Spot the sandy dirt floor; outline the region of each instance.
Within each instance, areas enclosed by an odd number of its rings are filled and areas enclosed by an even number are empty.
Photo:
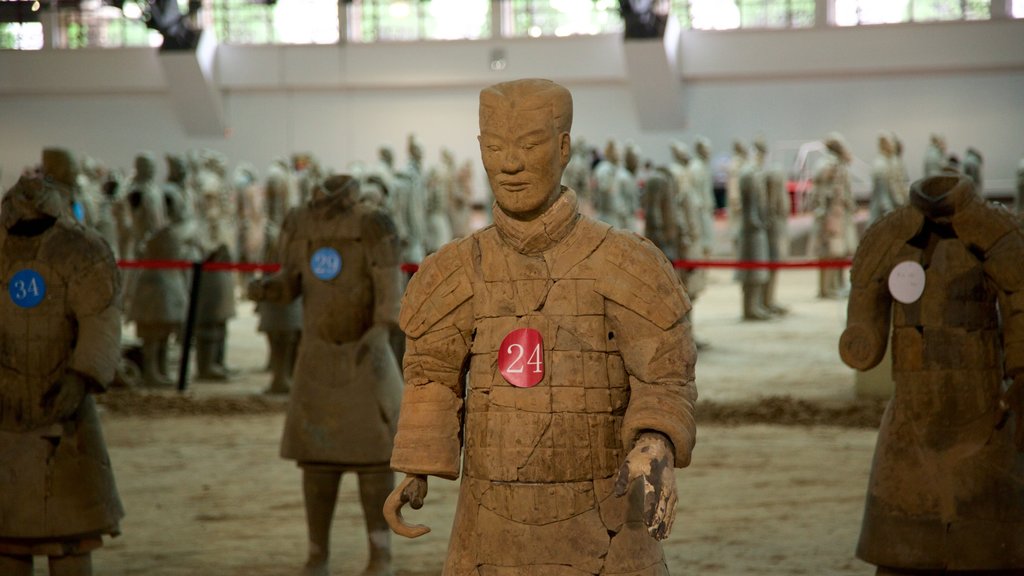
[[[870,575],[874,568],[853,558],[881,403],[857,401],[853,393],[853,372],[839,362],[836,346],[845,320],[845,302],[816,299],[816,271],[784,271],[781,277],[780,300],[792,310],[788,316],[762,323],[740,322],[740,291],[727,270],[712,271],[708,291],[697,300],[693,317],[698,337],[712,344],[698,359],[698,444],[691,466],[676,475],[681,500],[674,531],[664,545],[670,569],[676,575]],[[307,551],[299,469],[276,456],[286,400],[259,395],[267,383],[264,340],[256,332],[250,303],[242,303],[239,318],[230,324],[229,361],[241,374],[229,384],[193,383],[187,394],[116,392],[102,399],[105,433],[126,512],[122,534],[93,555],[98,575],[296,575]],[[441,572],[458,484],[433,478],[425,509],[406,513],[410,520],[433,526],[433,532],[417,540],[395,539],[394,550],[398,576],[427,576]],[[358,574],[368,557],[355,477],[346,477],[339,499],[332,545],[332,575]]]

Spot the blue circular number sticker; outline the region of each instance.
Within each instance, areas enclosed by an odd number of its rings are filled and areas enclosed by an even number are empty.
[[[18,306],[24,308],[33,308],[39,305],[45,297],[46,291],[46,286],[43,278],[37,271],[30,269],[23,269],[15,274],[11,279],[9,285],[9,294],[13,302]]]
[[[337,250],[331,247],[322,247],[314,252],[310,264],[313,275],[317,278],[324,281],[329,281],[334,279],[340,274],[342,267],[342,260],[341,256]]]

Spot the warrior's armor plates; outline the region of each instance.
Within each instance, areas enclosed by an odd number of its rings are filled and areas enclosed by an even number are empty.
[[[330,196],[291,211],[284,222],[281,240],[282,271],[271,282],[283,287],[284,301],[302,295],[304,321],[292,392],[281,448],[282,457],[303,462],[361,466],[386,464],[391,450],[401,392],[401,376],[386,326],[397,322],[401,280],[399,268],[397,239],[393,223],[385,213],[360,205],[350,206],[347,199]]]
[[[531,222],[515,222],[494,206],[496,224],[448,245],[425,262],[408,287],[402,309],[402,326],[408,337],[405,364],[406,389],[391,467],[401,472],[456,478],[460,472],[460,454],[465,448],[461,492],[444,573],[448,576],[483,573],[506,575],[532,573],[542,566],[552,574],[667,574],[660,543],[650,536],[640,517],[642,494],[635,490],[621,499],[611,495],[616,474],[640,431],[663,432],[674,444],[676,466],[688,465],[696,431],[693,418],[695,350],[685,316],[690,303],[665,257],[649,241],[578,214],[575,193],[565,189],[549,212]],[[522,360],[542,363],[543,378],[532,388],[510,386],[499,370],[503,338],[521,327],[537,331],[543,340],[541,356],[527,351]]]
[[[1019,378],[1024,371],[1024,234],[1009,212],[981,200],[966,177],[940,176],[915,183],[910,205],[898,208],[868,229],[854,262],[848,324],[840,345],[844,361],[858,370],[876,366],[885,351],[891,315],[894,395],[883,417],[869,485],[858,556],[871,563],[898,568],[944,570],[1003,570],[1024,568],[1024,453],[1015,450],[1013,418],[999,429],[1004,376]],[[897,302],[888,289],[893,268],[907,261],[923,267],[923,293],[910,303]]]
[[[120,322],[119,298],[120,277],[110,249],[98,235],[61,216],[48,230],[33,236],[13,236],[0,227],[0,437],[0,554],[64,554],[60,549],[46,548],[45,542],[78,539],[80,552],[98,546],[100,534],[117,533],[119,520],[123,515],[91,393],[103,390],[112,380],[119,358]],[[69,370],[86,377],[91,386],[77,412],[66,420],[59,420],[42,400]]]

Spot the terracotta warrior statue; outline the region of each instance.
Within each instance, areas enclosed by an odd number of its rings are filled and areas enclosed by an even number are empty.
[[[947,144],[944,136],[934,133],[930,135],[929,142],[924,158],[924,177],[939,175],[949,164],[947,156]]]
[[[419,509],[426,495],[428,474],[452,480],[463,475],[444,571],[445,576],[477,575],[668,574],[660,543],[671,531],[676,501],[674,468],[688,466],[695,439],[694,347],[686,317],[688,298],[663,254],[646,239],[579,214],[576,192],[559,184],[571,153],[572,98],[567,89],[547,80],[529,79],[496,84],[480,93],[480,151],[495,198],[494,224],[452,243],[428,259],[409,284],[402,304],[401,325],[407,337],[404,395],[391,466],[407,476],[389,497],[386,514],[394,531],[410,537],[424,533],[428,528],[404,524],[399,511],[406,502]]]
[[[768,237],[767,175],[765,168],[763,148],[758,148],[755,142],[755,158],[746,164],[740,172],[739,183],[740,196],[739,201],[741,218],[739,222],[737,259],[744,262],[767,263],[769,258]],[[770,277],[768,268],[737,269],[736,276],[741,285],[743,298],[742,313],[742,320],[766,320],[772,318],[772,313],[766,306],[766,294]]]
[[[766,142],[759,138],[754,141],[755,155],[755,162],[759,164],[763,173],[765,190],[765,219],[769,262],[779,262],[788,258],[790,241],[788,228],[791,209],[791,199],[787,188],[785,171],[776,163],[767,161],[768,151]],[[763,305],[771,313],[777,315],[787,314],[789,310],[778,302],[778,268],[768,269],[768,281],[764,291]]]
[[[40,178],[23,177],[5,194],[0,207],[0,345],[4,357],[0,365],[0,574],[7,576],[32,576],[34,556],[48,556],[50,574],[76,576],[91,575],[91,551],[102,546],[102,535],[117,535],[123,514],[92,394],[103,392],[112,381],[120,356],[120,277],[111,250],[99,235],[72,221],[70,192],[44,171]]]
[[[1024,256],[1024,231],[1011,213],[981,199],[969,177],[948,173],[914,182],[909,206],[901,207],[868,229],[854,260],[847,326],[838,345],[844,362],[861,371],[878,365],[888,345],[891,322],[894,394],[883,417],[873,463],[857,555],[878,567],[878,574],[920,575],[959,574],[1004,576],[1024,574],[1024,278],[1019,270]]]
[[[878,136],[878,155],[875,159],[872,166],[872,189],[869,207],[869,224],[875,222],[882,216],[892,211],[902,204],[898,189],[894,189],[893,175],[895,162],[894,143],[888,134],[883,133]]]
[[[328,575],[329,538],[339,485],[344,471],[357,472],[371,553],[365,575],[391,575],[390,533],[382,515],[384,503],[395,482],[388,463],[397,422],[401,391],[401,372],[391,343],[397,329],[401,282],[397,237],[390,217],[359,202],[358,181],[344,174],[327,178],[313,193],[313,200],[287,214],[278,244],[282,268],[276,275],[250,283],[248,296],[257,301],[288,302],[301,295],[303,303],[303,328],[291,396],[281,446],[281,457],[297,461],[302,470],[309,541],[308,559],[303,575]]]
[[[810,203],[815,223],[812,238],[814,253],[820,259],[838,259],[851,257],[856,249],[857,237],[853,221],[856,205],[852,192],[848,166],[851,160],[851,156],[842,136],[832,132],[824,141],[827,156],[816,169]],[[821,268],[819,280],[819,298],[841,298],[846,287],[842,268]]]
[[[286,394],[290,392],[302,326],[302,305],[300,296],[287,303],[263,301],[257,303],[256,308],[259,315],[258,331],[264,333],[268,342],[271,382],[265,392],[269,394]],[[282,228],[287,214],[295,205],[298,194],[286,159],[281,158],[272,163],[268,169],[263,191],[264,197],[262,204],[265,210],[263,242],[261,260],[267,263],[281,263],[281,256],[278,252]]]
[[[635,181],[630,173],[623,165],[623,160],[619,145],[614,140],[609,140],[605,148],[604,157],[594,168],[594,203],[599,219],[623,230],[632,230],[634,219],[634,211],[637,194]]]
[[[144,269],[139,272],[134,287],[133,308],[132,317],[136,325],[136,335],[143,340],[143,384],[149,387],[168,387],[174,384],[168,365],[169,340],[172,335],[180,334],[187,315],[191,273],[184,270]],[[141,258],[148,260],[181,260],[194,261],[199,259],[202,251],[195,222],[189,217],[185,198],[173,187],[165,187],[163,191],[167,225],[148,238]]]

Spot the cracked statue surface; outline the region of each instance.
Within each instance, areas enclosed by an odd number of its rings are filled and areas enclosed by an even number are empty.
[[[660,541],[669,534],[676,511],[675,469],[688,466],[695,441],[695,349],[686,317],[690,301],[665,256],[647,240],[578,213],[576,192],[559,184],[570,155],[571,93],[549,80],[526,79],[493,85],[480,92],[480,151],[495,201],[493,225],[443,247],[414,274],[403,299],[400,321],[407,338],[404,365],[405,386],[391,466],[407,475],[388,499],[384,513],[395,532],[412,537],[429,529],[404,523],[400,511],[406,503],[417,509],[425,503],[428,476],[463,478],[443,574],[447,576],[485,574],[503,575],[668,574]]]

